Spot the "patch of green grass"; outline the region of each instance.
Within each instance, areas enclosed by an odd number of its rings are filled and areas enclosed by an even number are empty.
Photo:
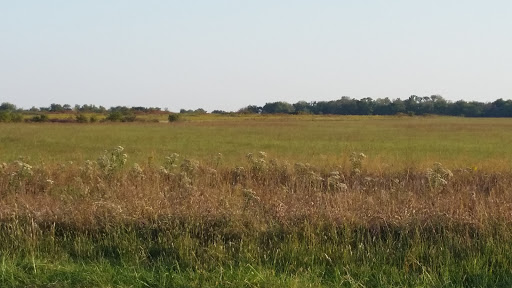
[[[118,227],[101,231],[74,231],[69,227],[56,234],[42,232],[26,249],[7,249],[14,239],[7,237],[3,228],[1,239],[7,246],[1,247],[0,280],[4,287],[48,286],[59,287],[220,287],[433,287],[509,287],[512,283],[511,258],[506,256],[512,252],[512,242],[502,234],[482,233],[476,238],[470,239],[455,227],[440,226],[433,230],[392,230],[376,235],[365,228],[332,227],[326,230],[306,224],[287,232],[245,235],[236,242],[225,241],[221,231],[213,231],[219,236],[204,243],[197,233],[202,231],[176,228],[171,231],[134,230],[128,227]]]
[[[21,156],[29,157],[30,161],[52,163],[67,161],[82,161],[95,158],[106,148],[120,145],[126,148],[131,157],[129,161],[145,163],[150,155],[163,155],[175,152],[191,158],[206,160],[221,152],[224,156],[224,164],[233,165],[240,161],[240,154],[264,150],[271,156],[295,162],[307,162],[318,165],[346,165],[351,152],[360,151],[368,155],[368,168],[401,169],[405,167],[427,167],[437,160],[450,167],[460,167],[475,166],[491,168],[508,169],[512,160],[509,148],[512,143],[512,119],[494,119],[435,117],[411,117],[325,116],[267,116],[238,117],[207,115],[203,116],[190,116],[180,123],[111,123],[85,124],[0,124],[0,161],[11,161]]]

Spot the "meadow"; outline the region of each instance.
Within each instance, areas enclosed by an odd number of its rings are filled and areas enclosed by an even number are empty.
[[[440,117],[328,116],[202,115],[185,117],[175,123],[16,123],[0,125],[0,282],[2,287],[402,287],[508,287],[512,285],[512,128],[512,119]]]
[[[424,168],[438,162],[457,168],[477,165],[491,169],[508,169],[512,160],[509,148],[512,144],[512,119],[439,117],[334,116],[237,116],[207,115],[183,117],[183,121],[171,124],[165,123],[166,116],[156,118],[164,123],[101,123],[95,124],[25,123],[0,125],[0,160],[12,161],[25,156],[33,163],[60,163],[64,161],[76,161],[95,160],[104,150],[120,145],[126,148],[130,156],[130,162],[144,163],[151,157],[161,160],[163,156],[174,152],[202,161],[222,152],[224,164],[232,166],[242,159],[248,152],[263,151],[274,157],[292,162],[306,162],[324,165],[346,165],[351,151],[362,151],[370,156],[366,163],[372,169],[383,169]]]

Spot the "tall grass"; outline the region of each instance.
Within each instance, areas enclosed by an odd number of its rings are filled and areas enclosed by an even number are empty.
[[[489,170],[433,164],[427,167],[381,170],[366,166],[372,159],[355,152],[346,165],[312,165],[304,162],[290,163],[262,152],[240,155],[235,163],[225,163],[222,153],[200,161],[174,154],[160,155],[151,161],[135,165],[127,163],[122,146],[101,154],[99,160],[30,165],[22,161],[6,163],[0,169],[0,282],[5,286],[49,285],[64,286],[134,286],[138,287],[243,286],[303,287],[338,286],[354,287],[403,286],[437,286],[506,287],[512,285],[512,225],[512,173],[504,170]]]

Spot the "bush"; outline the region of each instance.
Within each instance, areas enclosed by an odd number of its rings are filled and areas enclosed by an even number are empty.
[[[107,115],[106,120],[109,121],[115,122],[119,121],[124,122],[131,122],[135,121],[136,117],[136,115],[132,113],[129,112],[123,113],[119,111],[114,111]]]
[[[8,111],[0,111],[0,122],[11,122],[12,117],[10,116],[12,116],[10,112]]]
[[[22,122],[23,120],[23,115],[20,113],[13,113],[11,116],[11,121],[14,122]]]
[[[10,111],[0,111],[0,122],[21,122],[23,119],[23,115],[20,113],[14,113]]]
[[[75,116],[77,122],[80,123],[87,123],[88,121],[87,117],[85,115],[81,114],[77,114],[76,117]]]
[[[134,122],[136,118],[136,116],[137,115],[129,113],[131,114],[126,114],[122,117],[121,121],[124,122]]]
[[[45,122],[49,121],[49,119],[47,115],[45,114],[40,114],[42,115],[37,115],[31,118],[31,122]]]
[[[121,120],[123,116],[123,114],[122,113],[118,111],[114,111],[114,112],[109,113],[105,119],[106,120],[114,122],[118,121],[122,121]]]
[[[180,115],[178,114],[172,113],[174,114],[169,114],[168,119],[169,122],[175,122],[180,120]]]

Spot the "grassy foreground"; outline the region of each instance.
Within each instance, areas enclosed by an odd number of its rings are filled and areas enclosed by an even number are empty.
[[[0,279],[1,287],[255,287],[510,287],[512,282],[512,175],[507,145],[512,137],[508,119],[329,117],[315,119],[295,118],[230,119],[189,121],[175,125],[162,124],[128,125],[41,125],[23,124],[1,125],[0,171]],[[119,144],[128,146],[104,152],[105,147],[114,147]],[[15,155],[29,156],[17,162]],[[456,147],[444,152],[451,143]]]

